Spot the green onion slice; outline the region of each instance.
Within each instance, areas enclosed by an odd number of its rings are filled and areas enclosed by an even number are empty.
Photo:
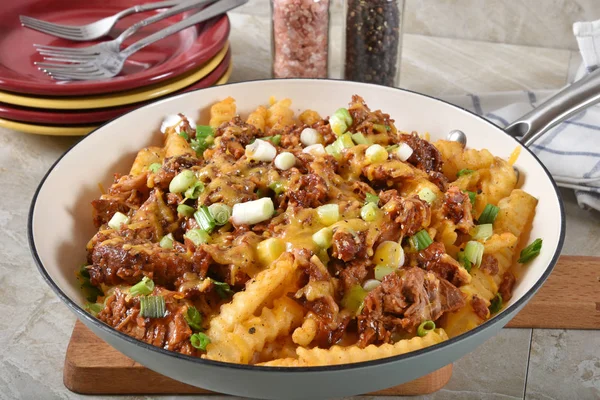
[[[517,262],[523,264],[527,263],[539,255],[542,247],[542,242],[543,242],[541,238],[537,238],[537,239],[521,251],[520,257]]]
[[[351,136],[353,140],[356,144],[370,144],[369,140],[361,133],[355,133],[351,135]]]
[[[399,147],[398,143],[393,145],[389,145],[384,148],[389,152],[391,152]]]
[[[365,204],[369,203],[373,203],[376,205],[378,205],[379,201],[380,200],[378,196],[370,193],[366,193],[365,200]]]
[[[198,125],[196,128],[196,136],[201,135],[214,135],[214,130],[211,126],[205,125]]]
[[[314,243],[318,246],[323,249],[328,249],[332,244],[332,240],[333,234],[332,229],[326,227],[321,229],[312,235],[312,239]]]
[[[200,125],[196,127],[196,138],[191,140],[190,143],[191,148],[195,151],[198,157],[201,157],[206,149],[208,149],[214,142],[214,132],[213,128],[209,126]]]
[[[162,164],[158,163],[153,163],[148,166],[148,170],[154,173],[158,172],[162,166]]]
[[[160,296],[155,296],[152,295],[140,297],[140,316],[147,318],[164,318],[166,311],[166,305],[164,297]]]
[[[179,136],[180,136],[186,140],[187,141],[189,141],[189,136],[186,131],[181,131],[180,133],[179,131]]]
[[[459,251],[457,255],[457,258],[460,265],[467,270],[467,272],[471,273],[472,264],[466,257],[464,251]]]
[[[208,243],[210,239],[210,235],[205,231],[201,229],[191,229],[193,230],[188,230],[184,236],[194,243],[195,246],[198,246],[202,244]]]
[[[204,185],[201,181],[197,181],[193,183],[191,187],[186,190],[184,194],[185,198],[192,199],[197,199],[204,190]]]
[[[425,249],[430,245],[434,242],[433,241],[426,230],[424,229],[418,232],[410,238],[411,244],[417,251],[420,251]]]
[[[476,171],[469,169],[462,169],[457,172],[457,177],[461,177],[461,176],[470,174]]]
[[[221,226],[227,224],[232,214],[232,208],[225,204],[221,203],[215,203],[208,207],[209,212],[215,222],[215,224]]]
[[[364,300],[368,293],[361,285],[355,285],[346,293],[342,299],[341,303],[344,308],[352,312],[356,315],[360,314],[364,305]]]
[[[205,333],[197,332],[199,333],[194,333],[190,338],[191,345],[195,348],[199,350],[205,351],[207,347],[211,342],[211,341],[208,335],[204,334]]]
[[[169,233],[169,234],[162,237],[159,243],[159,245],[161,248],[168,249],[173,249],[174,243],[174,239],[172,233]]]
[[[81,285],[81,289],[84,294],[87,301],[92,303],[96,301],[98,297],[104,295],[101,289],[97,287],[92,285],[90,281],[90,275],[87,266],[83,265],[80,269],[77,275],[79,281]]]
[[[371,222],[375,220],[377,218],[377,214],[379,209],[377,205],[375,203],[367,202],[367,204],[366,204],[361,208],[360,215],[363,220],[367,222]]]
[[[196,210],[192,207],[184,204],[180,204],[177,208],[177,212],[185,217],[192,217]]]
[[[491,204],[487,204],[484,209],[478,220],[478,224],[492,224],[495,220],[500,209],[496,206]]]
[[[473,239],[480,240],[486,240],[490,238],[493,234],[493,225],[491,224],[483,224],[481,225],[475,226],[471,231],[471,235]]]
[[[197,180],[195,175],[193,171],[189,170],[184,170],[174,177],[171,181],[169,185],[169,191],[172,193],[181,193],[185,192],[188,188],[192,187]]]
[[[191,306],[189,306],[187,312],[184,317],[186,321],[190,327],[193,331],[198,331],[202,330],[202,316],[198,310],[195,307]]]
[[[141,281],[136,284],[129,289],[129,293],[131,296],[148,295],[152,293],[154,289],[155,285],[152,279],[147,278],[149,277],[144,276]]]
[[[216,224],[215,220],[206,206],[202,206],[194,213],[194,217],[202,230],[209,233],[215,228]]]
[[[104,306],[104,304],[100,303],[92,303],[90,302],[85,305],[86,310],[95,317],[103,310]]]
[[[276,135],[272,136],[269,136],[263,137],[260,139],[269,141],[273,144],[278,146],[280,144],[281,140],[281,135]]]
[[[421,200],[425,201],[430,204],[431,204],[435,201],[437,197],[435,193],[429,188],[425,187],[419,191],[418,196]]]
[[[339,204],[327,204],[317,208],[317,212],[320,222],[328,226],[333,224],[339,221],[340,217],[339,208]]]
[[[502,309],[503,305],[503,301],[502,297],[500,293],[497,293],[495,297],[491,300],[491,303],[489,307],[490,314],[494,314],[498,312]]]
[[[471,204],[472,205],[474,206],[475,205],[476,197],[476,193],[472,191],[464,190],[463,192],[467,194],[469,197]]]
[[[394,273],[397,269],[396,267],[392,267],[384,265],[377,265],[374,270],[375,279],[379,280],[377,281],[382,281],[385,276],[389,274]]]
[[[267,186],[276,193],[274,194],[278,195],[284,192],[285,190],[285,185],[281,182],[273,182]]]
[[[211,278],[211,280],[215,286],[215,289],[218,295],[223,299],[228,298],[233,292],[231,289],[230,285],[226,283],[217,281]]]
[[[417,329],[417,334],[419,337],[423,337],[428,333],[436,328],[435,322],[431,320],[426,320],[421,323]]]
[[[122,227],[120,226],[129,224],[130,220],[128,216],[120,212],[116,212],[109,221],[108,224],[109,227],[115,230],[118,230]]]
[[[464,251],[464,257],[474,265],[478,267],[481,265],[482,258],[484,251],[484,246],[482,243],[475,241],[469,241],[466,245]]]

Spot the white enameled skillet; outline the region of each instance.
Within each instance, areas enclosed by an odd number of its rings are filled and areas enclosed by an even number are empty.
[[[366,362],[336,366],[299,368],[271,368],[231,364],[190,357],[158,348],[132,338],[100,322],[82,309],[85,302],[73,273],[86,259],[86,242],[96,233],[92,223],[90,202],[99,195],[98,184],[109,187],[114,172],[127,173],[138,150],[146,145],[161,145],[160,123],[165,115],[182,112],[205,122],[210,104],[229,96],[235,97],[240,114],[244,115],[272,97],[292,99],[294,110],[315,109],[322,115],[329,115],[349,102],[353,93],[362,96],[370,107],[389,113],[402,131],[429,132],[432,140],[445,138],[450,131],[459,130],[466,134],[469,147],[489,149],[495,155],[506,158],[522,143],[493,124],[467,111],[431,97],[400,89],[344,81],[291,79],[243,82],[202,89],[165,99],[135,110],[105,124],[80,141],[57,161],[42,180],[33,198],[28,223],[29,242],[33,256],[41,274],[50,286],[79,319],[97,335],[123,353],[151,369],[177,380],[221,393],[260,398],[312,399],[338,397],[369,392],[407,382],[451,363],[471,351],[498,332],[526,303],[546,280],[557,260],[563,243],[565,231],[564,211],[556,186],[547,170],[527,147],[523,148],[515,165],[519,172],[520,187],[539,199],[530,238],[544,238],[541,255],[528,265],[515,287],[513,298],[503,311],[473,330],[435,346],[403,355]],[[526,132],[531,127],[528,137],[545,130],[582,106],[595,95],[583,85],[569,90],[510,128],[509,132]]]

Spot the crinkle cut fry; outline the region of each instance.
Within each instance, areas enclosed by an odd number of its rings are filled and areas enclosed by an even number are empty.
[[[236,105],[235,101],[232,97],[228,97],[223,100],[212,105],[210,109],[210,116],[209,125],[213,128],[217,128],[223,123],[231,121],[236,115]]]
[[[250,318],[257,310],[262,305],[270,298],[277,298],[296,278],[296,273],[297,265],[294,261],[294,256],[290,253],[283,253],[270,268],[262,271],[251,281],[246,285],[246,290],[236,293],[233,297],[232,301],[222,306],[219,314],[211,320],[207,334],[211,337],[222,332],[232,332],[237,324]]]
[[[355,345],[346,347],[343,347],[335,345],[328,349],[315,348],[311,349],[301,348],[297,348],[298,359],[294,360],[289,358],[279,359],[264,363],[258,364],[265,366],[312,366],[335,365],[360,362],[383,358],[403,354],[425,348],[440,343],[449,338],[443,329],[438,328],[428,333],[423,337],[415,336],[414,338],[402,340],[393,344],[374,345],[370,345],[362,349]]]
[[[256,351],[260,352],[266,343],[275,340],[279,335],[287,334],[302,323],[304,312],[299,305],[288,297],[284,296],[274,302],[273,308],[263,308],[261,315],[253,317],[246,321],[235,326],[233,332],[224,332],[220,334],[209,334],[212,341],[207,348],[206,358],[219,361],[248,364]]]

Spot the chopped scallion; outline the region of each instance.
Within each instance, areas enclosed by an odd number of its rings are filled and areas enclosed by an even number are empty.
[[[196,136],[201,135],[214,135],[214,130],[211,126],[205,125],[198,125],[196,128]]]
[[[169,234],[162,237],[159,243],[160,247],[162,248],[169,249],[173,249],[174,243],[174,239],[172,233],[169,233]]]
[[[476,197],[476,193],[472,191],[463,190],[465,191],[462,191],[467,194],[469,197],[470,202],[473,207],[475,205]]]
[[[491,204],[487,204],[484,209],[478,220],[478,224],[492,224],[495,220],[500,209],[496,206]]]
[[[351,136],[353,140],[356,144],[362,144],[366,145],[367,144],[371,144],[367,138],[361,133],[355,133],[351,135]]]
[[[285,187],[283,183],[281,182],[273,182],[268,186],[277,196],[285,191]]]
[[[152,293],[154,289],[155,285],[152,279],[147,278],[149,277],[144,276],[141,281],[136,284],[129,289],[129,293],[131,296],[148,295]]]
[[[210,235],[205,231],[201,229],[192,229],[187,231],[184,237],[188,238],[194,245],[198,246],[202,244],[208,243],[210,239]]]
[[[410,239],[412,246],[418,251],[424,250],[425,249],[430,245],[433,243],[433,242],[427,231],[424,229],[414,234]]]
[[[85,307],[87,311],[95,317],[103,310],[104,306],[104,304],[98,303],[87,303]]]
[[[270,136],[262,137],[261,139],[269,141],[273,144],[278,146],[280,144],[281,140],[281,135],[272,135],[274,136]]]
[[[329,123],[333,132],[338,136],[344,133],[348,128],[348,127],[352,125],[353,120],[348,110],[344,108],[340,108],[329,118]]]
[[[208,210],[214,221],[216,225],[221,226],[227,224],[231,216],[232,210],[228,205],[221,203],[216,203],[209,206]]]
[[[327,204],[317,208],[317,213],[319,217],[320,222],[328,226],[334,223],[339,221],[340,217],[339,208],[339,204]]]
[[[166,310],[166,305],[164,297],[160,296],[155,296],[151,295],[149,296],[143,296],[139,298],[140,302],[140,316],[147,318],[164,318]]]
[[[311,145],[318,144],[321,140],[320,134],[317,130],[313,128],[308,127],[303,129],[301,133],[300,138],[301,143],[305,146],[309,146]]]
[[[418,196],[421,200],[425,201],[430,204],[431,204],[435,201],[437,197],[435,193],[429,188],[425,187],[419,191]]]
[[[395,145],[389,145],[384,148],[389,152],[391,152],[398,148],[400,146],[397,144],[393,144]]]
[[[195,175],[193,171],[189,170],[184,170],[181,172],[172,179],[169,185],[169,191],[172,193],[181,193],[185,192],[188,188],[192,187],[197,180]]]
[[[190,342],[193,347],[199,350],[205,351],[207,347],[211,342],[211,341],[208,335],[207,335],[203,333],[199,332],[198,333],[194,333],[190,338]]]
[[[489,307],[490,314],[494,314],[498,312],[502,309],[503,305],[503,301],[502,297],[500,293],[497,293],[495,297],[491,300],[491,303]]]
[[[381,283],[379,280],[373,279],[369,279],[363,283],[363,289],[369,292],[381,285]]]
[[[189,141],[189,136],[186,131],[180,131],[179,133],[179,137],[180,136],[187,141]]]
[[[184,317],[186,321],[190,327],[193,331],[198,331],[202,330],[202,316],[198,310],[194,307],[190,306],[187,311]]]
[[[464,268],[470,273],[472,267],[472,263],[465,257],[465,255],[464,251],[459,251],[457,255],[458,261],[460,265]]]
[[[412,155],[414,151],[413,150],[409,145],[403,142],[404,143],[400,143],[398,148],[394,150],[394,154],[402,161],[407,161]]]
[[[378,196],[367,192],[365,196],[365,203],[373,203],[376,205],[378,205],[379,201],[380,200]]]
[[[378,144],[373,144],[366,149],[365,155],[367,162],[371,163],[384,162],[389,157],[387,150],[382,146]]]
[[[471,231],[471,235],[473,239],[480,240],[486,240],[492,236],[493,232],[493,225],[491,224],[483,224],[481,225],[475,226]]]
[[[476,171],[469,169],[462,169],[457,172],[457,177],[461,177],[461,176],[470,174]]]
[[[177,213],[182,215],[185,217],[192,217],[196,210],[192,207],[184,204],[180,204],[177,208]]]
[[[371,222],[375,220],[377,218],[377,214],[379,209],[377,205],[374,203],[369,202],[366,204],[361,208],[360,215],[363,220],[367,222]]]
[[[200,125],[196,127],[196,138],[191,140],[190,143],[191,148],[195,151],[198,157],[201,157],[206,149],[208,149],[214,142],[214,131],[212,127]]]
[[[295,165],[296,161],[295,157],[292,153],[288,152],[282,152],[275,157],[274,161],[275,167],[281,170],[287,170],[291,168]]]
[[[321,229],[312,235],[312,239],[314,243],[318,246],[323,249],[328,249],[332,244],[333,231],[327,227]]]
[[[154,173],[158,172],[162,166],[162,164],[158,163],[153,163],[148,166],[148,170]]]
[[[543,240],[541,238],[537,238],[537,239],[525,248],[520,252],[520,257],[518,260],[519,263],[523,264],[527,263],[539,255],[541,250]]]
[[[276,260],[286,251],[286,245],[283,239],[274,237],[272,237],[262,241],[257,245],[256,250],[258,258],[263,266],[268,267]]]
[[[112,217],[108,223],[109,227],[115,230],[117,230],[121,229],[121,226],[129,224],[130,221],[129,217],[124,214],[120,212],[116,212]]]
[[[275,211],[272,199],[268,197],[263,197],[263,198],[256,200],[243,203],[238,203],[233,206],[232,215],[232,221],[237,225],[248,224],[250,225],[259,223],[271,218]]]
[[[267,162],[269,161],[273,161],[277,154],[277,150],[270,141],[261,139],[257,139],[252,143],[247,145],[245,149],[245,153],[246,157],[250,160]]]
[[[417,329],[417,334],[419,337],[423,337],[436,328],[435,322],[431,320],[426,320],[421,323]]]
[[[197,181],[192,184],[192,186],[187,189],[184,193],[185,198],[192,199],[197,199],[204,190],[204,185],[201,181]]]
[[[202,206],[194,213],[194,217],[201,229],[208,233],[212,232],[216,225],[216,223],[210,212],[206,206]]]
[[[480,267],[484,251],[484,246],[482,243],[475,241],[469,241],[466,245],[464,251],[464,255],[467,260],[473,265]]]
[[[364,300],[368,293],[361,285],[355,285],[346,293],[342,299],[341,303],[344,308],[352,312],[356,315],[361,313],[364,304]]]
[[[382,281],[385,276],[389,274],[394,273],[397,269],[398,268],[384,265],[377,265],[374,270],[375,277],[378,281]]]

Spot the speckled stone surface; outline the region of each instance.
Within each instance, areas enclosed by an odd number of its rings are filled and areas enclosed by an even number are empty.
[[[0,322],[0,399],[100,399],[106,396],[81,396],[70,392],[62,385],[62,367],[66,348],[75,318],[50,290],[37,271],[27,247],[26,226],[29,203],[40,179],[60,155],[79,139],[27,135],[0,128],[0,187],[5,188],[6,195],[0,197],[0,231],[4,234],[0,246],[0,303],[2,311]],[[600,335],[597,331],[511,330],[507,329],[456,363],[452,380],[442,391],[421,399],[517,399],[526,397],[533,399],[600,399]],[[402,86],[434,95],[459,94],[468,92],[525,89],[553,89],[563,86],[577,65],[572,52],[514,45],[497,45],[468,40],[433,38],[410,34],[405,37]],[[268,78],[270,69],[269,58],[268,21],[262,8],[247,6],[251,14],[231,13],[233,27],[231,38],[234,61],[233,81]],[[600,213],[580,210],[571,191],[564,191],[567,220],[567,237],[563,253],[600,256]],[[114,399],[144,399],[149,397],[120,396]],[[205,397],[212,399],[225,399],[224,395]],[[161,396],[168,400],[174,396]],[[200,399],[204,397],[185,396]]]

